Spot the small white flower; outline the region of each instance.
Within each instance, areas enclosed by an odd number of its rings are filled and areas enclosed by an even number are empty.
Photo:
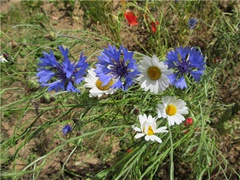
[[[90,92],[89,97],[100,97],[104,94],[112,94],[117,90],[109,87],[116,81],[112,79],[107,85],[103,86],[101,85],[103,84],[96,75],[93,68],[91,68],[88,72],[87,77],[85,79],[86,84],[84,86],[92,89],[88,92]]]
[[[176,97],[168,96],[164,97],[162,97],[162,104],[159,104],[156,110],[157,110],[158,116],[159,118],[163,117],[168,119],[169,126],[171,126],[175,124],[175,123],[178,124],[182,123],[185,119],[182,115],[183,114],[188,114],[188,107],[187,109],[186,104],[183,100],[180,99],[176,99]]]
[[[152,58],[151,58],[147,56],[144,56],[142,61],[140,62],[139,66],[139,70],[141,73],[137,79],[139,82],[142,88],[146,91],[150,90],[152,92],[156,94],[165,90],[169,85],[170,81],[167,75],[173,73],[172,70],[168,70],[168,66],[163,63],[164,62],[159,62],[159,60],[154,54]]]
[[[136,134],[134,138],[136,138],[137,139],[142,137],[145,136],[145,140],[147,141],[151,140],[152,141],[156,141],[160,143],[163,141],[160,138],[154,134],[157,133],[161,133],[168,132],[167,128],[166,126],[156,129],[157,127],[156,121],[157,119],[152,117],[150,114],[147,118],[146,114],[142,114],[144,115],[139,115],[139,119],[141,126],[141,128],[136,127],[133,125],[132,127],[135,131],[140,132]]]
[[[0,56],[0,62],[3,63],[8,62],[3,55],[2,53]]]

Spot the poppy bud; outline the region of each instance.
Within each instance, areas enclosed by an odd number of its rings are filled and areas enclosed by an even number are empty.
[[[189,117],[189,119],[188,117],[184,123],[183,122],[184,126],[188,126],[192,124],[193,124],[193,119]]]

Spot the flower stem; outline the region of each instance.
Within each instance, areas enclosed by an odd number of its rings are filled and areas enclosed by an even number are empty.
[[[170,162],[171,160],[170,165],[170,180],[174,180],[174,169],[173,154],[173,143],[171,129],[169,125],[168,126],[170,141],[171,148],[170,151]]]

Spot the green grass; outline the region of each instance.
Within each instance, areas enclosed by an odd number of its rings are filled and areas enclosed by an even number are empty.
[[[62,179],[74,178],[81,179],[160,179],[216,179],[229,179],[239,177],[237,169],[220,146],[223,137],[227,136],[233,145],[239,142],[239,130],[234,128],[239,126],[239,102],[226,103],[220,96],[221,90],[225,82],[232,78],[238,81],[233,67],[239,67],[239,59],[240,51],[239,47],[240,37],[239,31],[240,7],[236,2],[229,2],[227,9],[219,2],[209,1],[159,1],[136,1],[126,2],[125,9],[130,9],[138,15],[139,26],[135,27],[127,27],[123,14],[125,10],[121,5],[114,7],[114,3],[105,1],[98,2],[84,1],[50,1],[46,2],[38,1],[23,1],[19,3],[11,4],[8,11],[1,14],[1,52],[9,54],[8,63],[1,63],[1,157],[1,178]],[[57,47],[63,45],[69,48],[70,60],[78,60],[79,54],[83,51],[88,58],[87,62],[93,67],[100,53],[109,43],[118,47],[122,44],[127,46],[129,50],[134,51],[134,57],[139,62],[144,55],[151,56],[155,54],[164,61],[169,50],[179,46],[195,46],[201,49],[207,64],[205,73],[200,82],[196,83],[189,79],[188,88],[183,90],[172,87],[157,95],[143,91],[137,83],[126,92],[119,90],[114,94],[99,99],[88,97],[89,91],[80,84],[78,88],[83,92],[79,94],[64,92],[47,92],[47,89],[40,86],[36,79],[37,65],[43,51],[48,53],[51,49],[57,57],[62,58]],[[161,144],[134,139],[134,132],[130,126],[134,124],[138,125],[138,117],[135,111],[139,109],[141,114],[156,116],[156,107],[161,101],[162,96],[168,95],[177,96],[185,101],[189,110],[189,117],[193,117],[194,123],[188,127],[181,125],[172,126],[169,132],[160,136],[163,141]],[[62,10],[54,12],[62,13],[66,24],[65,28],[58,29],[61,22],[54,22],[48,9],[43,9],[43,4],[51,4],[52,8]],[[187,26],[187,22],[192,17],[198,18],[197,26],[191,31]],[[64,124],[70,124],[74,130],[66,136],[61,132]],[[158,21],[157,33],[151,33],[150,21]],[[74,24],[78,13],[81,8],[83,20],[80,24]],[[157,124],[161,126],[166,125],[166,121],[161,119]],[[222,61],[215,64],[214,59],[221,56]],[[72,22],[77,30],[72,29],[68,22]],[[218,118],[218,122],[214,122],[214,118]],[[78,122],[73,122],[74,117]]]

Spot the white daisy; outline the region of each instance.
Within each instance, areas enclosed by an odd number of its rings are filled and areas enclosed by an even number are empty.
[[[156,94],[165,90],[169,85],[170,81],[168,77],[166,76],[173,73],[172,70],[168,70],[168,66],[163,63],[164,62],[159,62],[159,60],[154,54],[152,58],[151,58],[147,56],[144,56],[142,61],[140,62],[139,66],[139,70],[141,73],[137,79],[139,82],[142,88],[146,91],[150,90],[152,92]]]
[[[3,63],[8,62],[3,55],[2,53],[0,56],[0,62]]]
[[[140,132],[136,134],[134,138],[136,138],[137,139],[142,137],[145,136],[145,140],[147,141],[151,140],[152,141],[156,141],[160,143],[163,141],[157,136],[153,134],[157,133],[161,133],[168,132],[167,128],[166,126],[156,129],[157,127],[156,121],[157,119],[152,117],[150,114],[147,118],[146,114],[142,114],[144,115],[139,115],[139,119],[141,126],[141,128],[136,127],[133,125],[132,127],[135,131]]]
[[[183,100],[179,99],[176,99],[176,97],[168,96],[164,97],[162,97],[162,104],[159,104],[156,110],[157,110],[158,116],[159,118],[163,117],[168,119],[169,126],[176,124],[174,123],[179,124],[185,120],[185,118],[181,115],[184,114],[188,114],[188,107],[187,109],[186,104]]]
[[[112,79],[107,85],[103,86],[101,85],[103,84],[96,75],[93,68],[91,68],[88,72],[87,77],[85,79],[86,84],[84,86],[92,89],[88,92],[90,92],[89,97],[100,97],[104,94],[113,94],[115,90],[115,89],[109,87],[114,84],[115,80]]]

